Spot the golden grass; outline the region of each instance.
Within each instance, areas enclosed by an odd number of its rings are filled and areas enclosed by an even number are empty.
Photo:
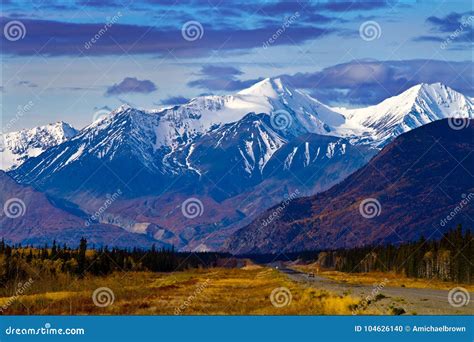
[[[388,279],[387,286],[394,287],[419,288],[424,288],[445,290],[449,290],[454,287],[461,286],[465,288],[469,291],[474,291],[474,284],[460,284],[452,282],[447,282],[433,279],[409,278],[403,275],[392,272],[381,272],[359,273],[351,273],[320,269],[318,270],[314,264],[309,265],[302,265],[294,266],[294,268],[300,271],[309,273],[312,272],[319,275],[342,283],[353,284],[361,284],[370,285],[377,284],[386,279]]]
[[[340,296],[327,292],[304,287],[275,270],[252,265],[241,269],[226,269],[222,268],[198,269],[170,274],[145,272],[115,273],[106,277],[87,277],[83,279],[55,282],[48,285],[55,290],[48,290],[46,283],[35,282],[28,291],[5,309],[2,314],[134,314],[153,315],[160,314],[169,315],[180,314],[185,315],[200,314],[229,314],[233,315],[248,314],[264,315],[303,314],[351,314],[351,307],[358,303],[360,299],[347,296]],[[102,308],[93,304],[92,292],[99,287],[108,287],[113,291],[115,299],[113,304]],[[269,299],[273,290],[282,287],[289,289],[292,298],[288,305],[276,308]],[[10,301],[8,297],[0,298],[1,305]]]

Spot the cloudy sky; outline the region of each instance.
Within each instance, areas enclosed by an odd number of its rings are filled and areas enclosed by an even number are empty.
[[[155,108],[165,105],[182,103],[193,97],[204,94],[234,93],[263,78],[283,75],[295,87],[303,89],[322,101],[332,105],[363,106],[376,103],[387,97],[395,95],[420,82],[442,82],[467,95],[474,96],[472,51],[474,15],[470,1],[285,1],[231,1],[217,0],[189,1],[157,0],[89,0],[61,1],[39,0],[24,1],[2,0],[2,85],[2,131],[6,132],[62,120],[80,128],[90,123],[98,111],[113,109],[124,103],[143,108]]]

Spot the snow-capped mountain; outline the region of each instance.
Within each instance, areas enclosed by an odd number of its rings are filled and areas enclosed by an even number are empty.
[[[77,130],[66,123],[61,121],[43,126],[7,133],[0,135],[0,170],[7,170],[15,168],[22,164],[27,159],[31,157],[36,157],[49,148],[57,145],[69,139],[77,134]]]
[[[455,117],[474,118],[474,103],[471,98],[467,97],[440,83],[433,84],[419,84],[396,96],[391,97],[374,106],[356,109],[338,109],[346,118],[346,122],[338,128],[338,134],[344,136],[356,136],[360,143],[368,143],[378,147],[382,147],[401,134],[434,121],[446,118]]]
[[[297,135],[302,132],[308,132],[327,135],[332,131],[332,127],[341,124],[345,121],[343,116],[333,111],[327,106],[299,90],[294,89],[280,78],[271,79],[267,78],[242,91],[232,95],[216,96],[203,96],[192,99],[189,103],[164,110],[160,115],[164,117],[163,121],[172,122],[170,126],[172,134],[177,133],[182,135],[185,130],[188,135],[206,132],[209,128],[238,121],[251,112],[257,113],[278,114],[284,115],[284,119],[290,122],[282,129],[287,134]]]
[[[50,196],[68,201],[86,213],[93,213],[107,200],[107,195],[118,191],[122,194],[99,220],[146,234],[152,231],[164,241],[184,249],[199,245],[216,232],[235,229],[252,216],[284,199],[289,192],[297,189],[302,196],[311,195],[327,189],[361,167],[382,147],[400,134],[435,120],[453,116],[473,117],[472,100],[441,84],[418,85],[377,105],[359,109],[332,108],[290,86],[281,78],[264,80],[233,95],[197,97],[182,105],[155,110],[144,110],[123,106],[84,128],[72,137],[27,160],[9,173],[17,181],[46,191]],[[206,208],[198,220],[190,222],[181,212],[182,202],[191,197],[202,199]],[[207,241],[206,246],[217,247],[217,242]],[[221,242],[226,233],[218,235]]]
[[[261,176],[263,168],[273,152],[281,146],[284,141],[307,133],[328,135],[333,133],[334,128],[344,122],[344,117],[311,97],[285,84],[280,78],[264,80],[234,95],[214,96],[204,96],[192,99],[189,103],[157,111],[148,111],[135,109],[128,106],[122,106],[105,117],[84,128],[72,139],[50,150],[39,158],[33,160],[15,175],[20,182],[30,183],[39,181],[46,186],[56,174],[68,175],[64,180],[72,188],[83,183],[80,176],[89,166],[95,170],[105,164],[121,180],[129,180],[135,173],[140,172],[142,176],[158,174],[160,180],[152,183],[146,182],[142,185],[151,192],[161,189],[171,178],[185,174],[192,178],[199,174],[199,167],[193,165],[194,155],[199,139],[204,143],[209,140],[208,136],[222,135],[227,137],[239,135],[245,141],[245,131],[252,129],[241,121],[250,112],[267,114],[267,123],[254,131],[255,137],[260,136],[261,140],[255,143],[267,149],[257,167]],[[243,172],[248,172],[253,166],[252,155],[244,155],[250,151],[247,144],[240,156],[242,163],[246,164]],[[105,186],[110,182],[110,177],[94,173],[93,177],[107,177],[101,184]],[[70,178],[76,174],[77,184]],[[143,189],[136,188],[140,194]],[[218,144],[213,148],[219,148]]]
[[[199,175],[201,184],[207,184],[212,188],[211,195],[217,199],[228,198],[253,189],[255,185],[262,183],[269,179],[280,179],[289,182],[293,177],[296,184],[302,184],[312,189],[314,185],[323,187],[327,184],[325,177],[320,177],[322,169],[339,165],[339,170],[332,170],[335,179],[362,166],[374,152],[362,147],[351,146],[347,139],[311,133],[306,133],[293,137],[285,137],[282,132],[272,126],[272,119],[270,115],[262,113],[258,114],[250,113],[237,122],[224,125],[207,133],[185,148],[183,152],[173,154],[178,158],[185,159],[187,167]],[[343,161],[348,164],[347,168],[338,164]],[[219,187],[212,187],[216,183]]]
[[[377,105],[356,109],[334,108],[325,105],[301,91],[291,87],[281,78],[267,78],[244,90],[232,95],[198,97],[185,104],[159,110],[146,111],[122,106],[103,119],[84,128],[64,152],[62,157],[46,162],[49,170],[44,171],[58,170],[75,161],[79,162],[83,153],[105,160],[110,160],[124,146],[141,160],[147,169],[158,170],[164,173],[179,174],[183,169],[193,169],[192,164],[176,162],[176,152],[193,143],[195,139],[227,124],[237,123],[250,112],[269,114],[272,120],[269,125],[282,139],[290,139],[308,133],[338,136],[350,139],[353,144],[368,144],[379,149],[400,134],[433,121],[453,116],[474,117],[473,100],[439,83],[417,85],[398,95],[387,99]],[[39,155],[47,148],[57,145],[78,133],[67,124],[59,123],[33,129],[6,134],[5,150],[2,154],[2,169],[16,168],[29,157]],[[189,147],[188,151],[191,155],[194,150]],[[162,158],[157,165],[157,157]]]

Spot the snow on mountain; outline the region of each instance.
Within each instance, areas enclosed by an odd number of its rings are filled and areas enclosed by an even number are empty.
[[[186,158],[186,163],[191,170],[195,170],[200,176],[205,174],[205,179],[223,185],[227,194],[236,194],[249,187],[261,181],[264,169],[274,153],[288,142],[275,130],[271,127],[270,118],[267,114],[262,114],[249,113],[239,121],[226,124],[207,133],[185,148],[183,152],[177,151],[176,157],[182,159]]]
[[[38,156],[48,148],[59,144],[69,139],[77,134],[77,130],[72,127],[68,124],[61,121],[55,123],[29,129],[25,129],[20,131],[7,133],[0,135],[0,170],[9,170],[17,167],[23,163],[28,158]]]
[[[38,138],[49,135],[22,131],[12,135],[36,137],[10,146],[23,146],[21,166],[12,169],[9,174],[19,182],[47,189],[48,195],[67,200],[87,212],[93,212],[103,197],[120,189],[123,196],[118,202],[127,202],[110,219],[122,227],[138,225],[145,227],[152,223],[167,228],[182,244],[207,238],[207,234],[223,227],[236,226],[249,213],[255,213],[281,200],[287,190],[299,188],[303,183],[307,192],[303,195],[312,195],[336,184],[363,165],[382,147],[398,135],[430,122],[452,116],[473,117],[473,100],[441,84],[421,84],[373,106],[357,109],[331,108],[299,90],[294,89],[281,78],[264,80],[233,95],[217,95],[197,97],[182,105],[152,110],[143,110],[122,106],[76,133],[72,128],[49,132],[55,139]],[[216,226],[213,212],[206,210],[199,229],[169,218],[191,193],[197,196],[204,196],[227,208]],[[233,199],[246,202],[249,197],[249,203],[243,205],[248,212],[229,202]],[[164,212],[160,209],[165,203],[170,209]],[[11,147],[3,151],[17,151]],[[51,143],[38,145],[38,141]],[[19,138],[9,141],[24,141]]]
[[[467,97],[440,83],[432,84],[419,84],[396,96],[391,97],[376,105],[357,109],[337,108],[348,120],[338,128],[338,134],[342,136],[358,136],[359,142],[365,142],[377,147],[381,147],[397,136],[413,129],[437,120],[452,117],[474,117],[473,102],[471,98]]]
[[[267,78],[255,84],[249,88],[232,95],[215,96],[217,95],[196,97],[186,104],[166,109],[157,114],[163,118],[159,121],[164,135],[162,143],[173,145],[173,141],[178,136],[182,138],[185,132],[188,138],[205,132],[211,128],[238,121],[251,112],[272,114],[279,111],[289,120],[288,134],[296,135],[309,132],[327,135],[331,133],[332,127],[344,123],[344,117],[308,95],[285,84],[282,79],[278,78],[273,79]]]
[[[185,104],[157,111],[138,110],[127,106],[123,106],[81,130],[69,143],[62,146],[52,158],[40,162],[41,166],[35,167],[36,172],[50,174],[74,163],[80,163],[83,157],[92,156],[104,160],[113,160],[117,153],[124,155],[128,153],[136,158],[150,170],[173,174],[180,173],[182,168],[191,169],[195,168],[188,162],[179,163],[176,153],[199,137],[218,127],[237,122],[250,112],[272,114],[278,111],[288,122],[287,127],[281,128],[276,124],[272,124],[274,130],[279,130],[280,135],[293,137],[306,133],[314,133],[328,135],[333,133],[333,126],[344,123],[344,116],[334,112],[328,107],[300,91],[294,89],[287,85],[280,79],[275,79],[266,79],[239,93],[232,95],[198,97]]]
[[[158,110],[145,111],[123,105],[105,117],[86,127],[78,133],[67,124],[61,123],[8,134],[3,159],[3,169],[16,167],[29,157],[38,155],[47,148],[63,142],[72,136],[71,142],[62,146],[47,160],[40,161],[34,168],[39,173],[45,172],[49,174],[69,165],[80,162],[85,155],[110,161],[118,154],[125,158],[131,155],[152,172],[167,174],[180,174],[184,171],[200,172],[192,156],[196,147],[196,139],[209,134],[219,128],[222,142],[226,134],[236,134],[237,123],[249,113],[265,113],[270,117],[265,134],[277,134],[281,140],[289,140],[307,133],[348,138],[354,144],[367,144],[373,147],[380,148],[397,136],[412,129],[433,121],[453,116],[473,117],[473,100],[439,83],[417,85],[398,95],[387,99],[377,105],[357,109],[331,108],[299,90],[294,89],[281,78],[267,78],[233,95],[217,95],[197,97],[185,104]],[[245,172],[252,173],[254,169],[261,171],[271,156],[281,145],[270,146],[260,160],[255,160],[253,142],[247,137],[242,137],[246,141],[240,151],[240,156],[246,165]],[[268,143],[268,135],[257,142],[261,144]],[[180,153],[187,150],[187,156],[184,161]]]

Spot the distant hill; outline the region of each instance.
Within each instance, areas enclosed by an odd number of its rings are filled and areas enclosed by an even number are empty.
[[[87,216],[79,217],[53,205],[44,194],[35,190],[31,187],[18,184],[4,172],[0,170],[0,202],[2,206],[0,210],[0,236],[8,243],[32,244],[36,246],[41,246],[45,244],[51,245],[54,239],[60,244],[66,243],[70,246],[77,246],[82,236],[88,239],[89,244],[97,247],[106,245],[110,246],[125,247],[133,244],[144,247],[149,247],[155,242],[158,247],[162,245],[144,235],[131,233],[112,225],[102,224],[88,224]]]

